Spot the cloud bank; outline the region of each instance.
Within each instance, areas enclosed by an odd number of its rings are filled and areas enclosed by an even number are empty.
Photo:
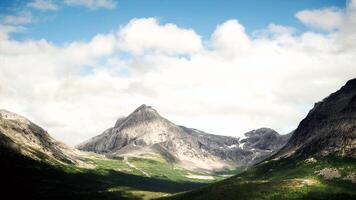
[[[161,24],[157,18],[145,18],[133,19],[114,32],[98,34],[89,41],[81,42],[74,41],[59,47],[44,39],[38,40],[17,41],[10,37],[13,32],[21,31],[19,24],[24,24],[24,21],[12,19],[12,24],[3,20],[0,31],[0,107],[26,115],[47,129],[54,137],[67,143],[73,145],[98,134],[115,123],[116,118],[128,114],[143,103],[150,104],[164,116],[176,123],[204,130],[208,132],[239,137],[245,132],[260,127],[271,127],[282,133],[287,133],[295,128],[315,102],[320,100],[343,85],[349,79],[356,77],[356,1],[350,1],[345,9],[325,8],[318,10],[307,10],[296,13],[296,17],[310,29],[299,34],[294,28],[272,23],[263,30],[256,30],[253,35],[247,34],[243,25],[235,18],[219,24],[209,38],[203,38],[195,30],[183,28],[171,23]],[[329,18],[328,22],[320,20],[326,16]],[[325,32],[319,33],[320,28]]]

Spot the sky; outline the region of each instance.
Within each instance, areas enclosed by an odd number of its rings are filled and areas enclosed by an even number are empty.
[[[106,129],[113,126],[117,118],[130,114],[134,109],[142,104],[151,105],[163,116],[177,124],[199,129],[209,133],[242,137],[245,132],[262,127],[270,127],[282,134],[292,132],[315,104],[339,88],[356,75],[356,0],[264,0],[237,1],[207,0],[202,1],[168,0],[32,0],[28,1],[12,0],[0,0],[0,108],[24,115],[47,130],[54,138],[73,146],[101,133]]]

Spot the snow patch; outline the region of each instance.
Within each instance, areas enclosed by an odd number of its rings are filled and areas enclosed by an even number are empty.
[[[243,149],[243,144],[244,146],[245,142],[241,142],[240,144],[239,142],[239,148],[242,149]]]

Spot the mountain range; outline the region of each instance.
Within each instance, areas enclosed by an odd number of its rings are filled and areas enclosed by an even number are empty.
[[[2,187],[4,196],[9,195],[13,198],[40,199],[152,199],[156,198],[175,199],[356,199],[356,79],[352,79],[337,91],[316,104],[293,132],[282,136],[270,128],[261,128],[245,133],[245,138],[238,138],[211,134],[195,129],[177,125],[162,116],[150,106],[142,105],[126,117],[119,118],[113,127],[106,130],[101,134],[73,148],[55,140],[44,129],[22,116],[5,110],[0,110],[0,155],[1,159],[0,174],[7,183]],[[11,192],[16,190],[21,192]]]
[[[183,167],[193,170],[218,170],[223,168],[227,168],[251,165],[262,160],[278,150],[287,142],[289,135],[280,135],[274,130],[267,128],[263,128],[251,131],[245,134],[246,138],[242,139],[238,138],[209,134],[199,130],[177,125],[162,117],[156,110],[146,105],[142,105],[126,117],[119,118],[113,127],[106,130],[101,134],[77,146],[78,150],[89,151],[106,155],[110,157],[148,157],[157,154],[164,158],[168,162],[173,162],[178,163]]]

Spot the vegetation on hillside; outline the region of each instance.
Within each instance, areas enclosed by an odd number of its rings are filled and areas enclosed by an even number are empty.
[[[221,175],[210,175],[188,171],[184,169],[159,159],[153,160],[137,158],[131,158],[126,161],[120,158],[112,159],[108,159],[103,156],[92,153],[82,157],[81,160],[86,167],[60,163],[54,160],[38,161],[15,152],[8,148],[0,145],[0,149],[1,165],[0,164],[1,177],[6,181],[5,192],[9,192],[11,196],[15,198],[38,199],[134,199],[151,199],[204,186],[213,181],[224,179]],[[189,175],[204,176],[210,176],[215,179],[199,179],[189,178]],[[145,176],[141,171],[147,171],[149,177]],[[13,193],[14,189],[19,192]]]
[[[356,184],[349,179],[356,171],[356,160],[349,158],[343,158],[330,156],[326,157],[299,159],[289,159],[270,161],[262,163],[252,168],[241,174],[211,185],[190,192],[184,193],[169,197],[167,199],[242,199],[333,199],[356,199]],[[327,181],[319,172],[324,169],[332,169],[338,172],[337,176],[331,177]]]

